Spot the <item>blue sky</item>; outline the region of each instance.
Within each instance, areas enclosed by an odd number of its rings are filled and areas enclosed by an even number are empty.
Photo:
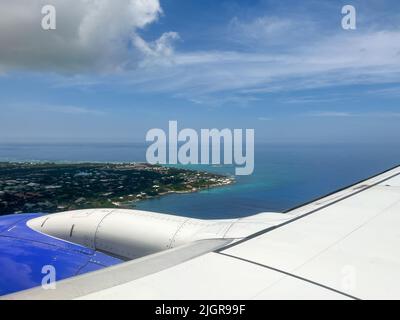
[[[204,128],[254,128],[258,142],[296,143],[301,142],[315,143],[334,142],[379,143],[397,141],[400,133],[400,3],[394,0],[332,1],[264,1],[158,0],[139,1],[77,0],[74,8],[59,0],[48,1],[34,0],[28,3],[18,0],[0,2],[0,142],[144,142],[146,131],[152,128],[167,128],[169,120],[178,120],[179,127]],[[57,8],[57,31],[40,30],[40,7],[50,2]],[[346,4],[354,5],[357,11],[357,30],[343,30],[341,26],[341,7]]]

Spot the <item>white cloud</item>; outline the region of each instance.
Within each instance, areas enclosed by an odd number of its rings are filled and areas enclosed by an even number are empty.
[[[346,112],[327,111],[326,111],[322,112],[315,112],[308,114],[308,116],[315,117],[335,117],[350,117],[355,116],[354,114]]]
[[[141,66],[148,66],[154,64],[164,64],[173,63],[173,59],[174,49],[172,45],[174,41],[179,39],[179,34],[175,32],[168,32],[163,34],[160,38],[155,41],[149,43],[142,39],[140,36],[136,35],[134,37],[134,44],[139,50],[145,54],[145,59],[142,61]]]
[[[65,72],[72,73],[84,73],[90,71],[112,72],[131,68],[149,56],[160,58],[171,53],[170,41],[176,38],[176,34],[166,33],[152,44],[148,44],[138,35],[139,30],[156,21],[162,12],[159,0],[76,0],[72,1],[56,0],[24,0],[14,1],[0,0],[0,70],[29,69],[43,71]],[[41,7],[48,4],[54,5],[57,13],[57,30],[45,31],[41,28]]]
[[[291,47],[288,51],[268,51],[264,54],[259,52],[224,52],[220,51],[179,53],[174,54],[174,63],[167,67],[147,70],[142,74],[129,80],[137,89],[166,92],[179,92],[193,97],[233,91],[237,93],[254,95],[279,91],[288,91],[335,86],[357,84],[371,84],[397,82],[400,78],[400,31],[387,31],[383,32],[358,33],[352,34],[344,32],[326,39],[321,39],[312,46]]]
[[[165,92],[194,101],[219,104],[232,102],[232,92],[239,103],[250,101],[261,94],[279,91],[290,91],[353,84],[371,84],[397,82],[400,78],[400,30],[349,32],[341,30],[335,35],[315,34],[315,24],[290,20],[264,16],[245,23],[235,19],[231,23],[232,39],[242,39],[246,50],[176,51],[172,45],[180,36],[174,32],[165,32],[157,40],[147,41],[140,36],[140,30],[157,20],[162,13],[159,0],[74,0],[74,6],[69,1],[57,0],[26,0],[12,1],[0,0],[0,70],[26,69],[70,73],[76,76],[60,81],[60,86],[76,85],[80,87],[87,85],[93,87],[110,82],[129,86],[129,90],[151,92]],[[40,6],[48,3],[56,5],[58,16],[57,31],[43,31],[40,26]],[[117,73],[116,77],[99,77],[90,75],[94,71]],[[271,39],[272,43],[280,43],[279,48],[269,48],[262,39]],[[299,41],[302,37],[309,38],[306,42]],[[255,41],[246,42],[246,37]]]
[[[399,86],[395,86],[395,87],[384,88],[380,89],[370,90],[368,92],[369,94],[378,95],[385,97],[399,97],[400,95],[400,88]]]
[[[68,106],[60,105],[54,105],[50,106],[43,106],[35,108],[40,111],[49,112],[53,112],[66,114],[75,115],[85,115],[83,114],[89,115],[102,116],[106,114],[105,112],[101,111],[78,106],[74,106],[66,105]]]
[[[262,16],[246,21],[241,20],[235,16],[230,22],[228,28],[228,39],[233,42],[244,45],[255,45],[259,48],[287,45],[287,41],[290,37],[292,43],[294,42],[303,42],[310,40],[307,36],[310,32],[315,32],[315,26],[312,22],[301,17],[295,18],[296,17],[267,16]]]
[[[281,99],[282,104],[283,103],[290,104],[314,104],[319,103],[317,104],[332,102],[348,99],[349,97],[343,94],[341,95],[325,95],[325,96],[321,98],[316,96],[306,96],[292,97]]]
[[[293,25],[293,21],[286,18],[277,17],[271,16],[262,16],[251,20],[250,22],[245,22],[241,21],[236,17],[233,18],[230,23],[230,27],[232,32],[236,33],[243,38],[250,38],[257,39],[264,38],[264,40],[270,37],[276,37],[276,35],[286,31],[291,30]]]
[[[268,121],[273,120],[271,118],[267,117],[258,117],[258,120],[261,121]]]
[[[80,115],[99,116],[103,116],[107,114],[107,112],[96,109],[80,106],[68,105],[34,104],[13,104],[9,105],[3,105],[2,107],[3,111],[7,109],[15,111],[17,110],[21,112],[47,113],[56,113],[68,115],[75,115],[82,116]]]
[[[339,118],[343,117],[347,118],[348,117],[353,117],[366,118],[364,117],[373,118],[396,118],[400,117],[400,112],[392,112],[388,111],[376,112],[354,113],[349,112],[327,111],[323,111],[319,112],[313,112],[305,115],[307,116],[316,117]]]

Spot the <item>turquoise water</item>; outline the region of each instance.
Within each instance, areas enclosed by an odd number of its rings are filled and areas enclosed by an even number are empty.
[[[238,176],[236,184],[191,194],[170,195],[142,202],[137,205],[139,209],[203,218],[223,218],[240,217],[267,211],[284,211],[385,170],[400,163],[400,146],[388,145],[283,145],[262,144],[256,145],[255,170],[251,176]],[[70,144],[58,145],[52,144],[38,145],[0,145],[0,161],[24,161],[28,160],[47,161],[107,161],[112,162],[145,161],[146,146],[137,144]],[[188,168],[199,169],[228,174],[234,174],[234,167],[191,166]]]

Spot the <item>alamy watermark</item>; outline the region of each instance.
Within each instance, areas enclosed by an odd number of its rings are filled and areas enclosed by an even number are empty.
[[[168,133],[161,129],[153,129],[149,130],[146,136],[146,142],[153,142],[148,148],[146,154],[146,159],[149,164],[167,164],[172,165],[179,164],[230,165],[235,165],[235,175],[249,175],[253,173],[254,169],[254,129],[246,129],[244,133],[242,129],[201,129],[199,134],[196,130],[187,128],[178,131],[178,125],[177,121],[169,121],[169,128]]]
[[[357,23],[356,16],[356,9],[354,6],[350,5],[346,5],[342,7],[342,11],[340,12],[345,15],[342,19],[342,28],[345,30],[356,30],[356,21]]]
[[[43,289],[46,290],[55,290],[56,288],[56,269],[54,266],[50,265],[44,265],[41,271],[44,276],[41,283]]]
[[[41,11],[42,15],[44,15],[41,21],[41,25],[43,30],[56,30],[56,8],[52,5],[46,5],[42,7]]]

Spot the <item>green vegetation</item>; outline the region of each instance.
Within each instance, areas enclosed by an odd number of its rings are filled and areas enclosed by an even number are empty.
[[[178,192],[195,192],[202,189],[226,185],[233,183],[233,178],[210,173],[137,163],[125,163],[121,164],[107,163],[83,163],[73,164],[39,163],[0,163],[0,214],[39,212],[48,213],[87,208],[132,208],[137,201],[159,196],[169,193]]]

